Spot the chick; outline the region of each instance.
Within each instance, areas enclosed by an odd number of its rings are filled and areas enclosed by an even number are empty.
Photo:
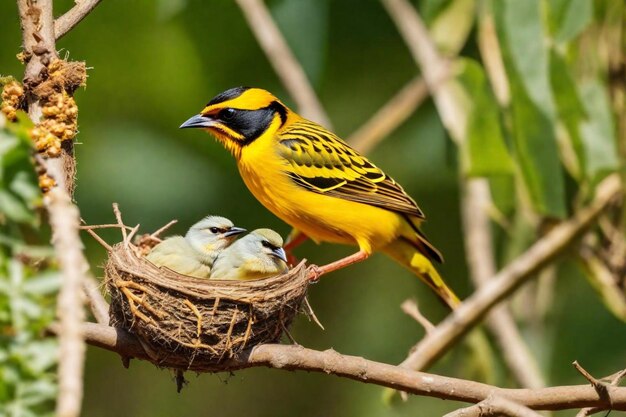
[[[236,236],[246,231],[246,229],[235,227],[231,221],[225,218],[217,216],[208,216],[192,226],[184,236],[173,236],[166,239],[153,248],[145,258],[155,265],[166,267],[180,274],[201,278],[208,278],[211,272],[211,268],[218,254],[235,240]]]
[[[283,273],[288,271],[286,253],[282,247],[283,241],[280,235],[270,229],[256,229],[233,244],[219,254],[213,266],[210,279],[239,280],[259,279]]]

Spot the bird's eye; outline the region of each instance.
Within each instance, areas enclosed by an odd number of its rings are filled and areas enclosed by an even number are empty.
[[[217,233],[219,232],[219,228],[215,227],[212,227],[209,229],[211,233]]]
[[[269,242],[265,240],[264,239],[261,243],[263,247],[270,248],[274,249],[273,248],[273,245]]]
[[[219,112],[219,118],[226,121],[231,120],[232,120],[236,113],[236,110],[232,108],[225,108]]]

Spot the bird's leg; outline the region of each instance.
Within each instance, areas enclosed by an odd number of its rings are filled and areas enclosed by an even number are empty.
[[[287,255],[288,264],[295,265],[298,263],[298,259],[291,253],[295,248],[300,245],[308,239],[308,236],[302,232],[294,228],[287,238],[287,242],[284,246],[284,249]]]
[[[362,261],[366,259],[370,256],[370,253],[360,250],[358,252],[333,262],[322,266],[317,266],[313,265],[312,271],[313,273],[311,279],[312,281],[316,281],[320,276],[337,270],[345,267]]]

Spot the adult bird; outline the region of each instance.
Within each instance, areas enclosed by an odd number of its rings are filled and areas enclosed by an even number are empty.
[[[184,236],[172,236],[165,239],[157,245],[146,255],[146,259],[155,265],[161,267],[166,267],[178,273],[199,278],[209,278],[213,264],[219,253],[230,245],[238,235],[246,231],[246,229],[235,227],[231,220],[219,216],[208,216],[192,226]]]
[[[238,240],[219,254],[214,263],[211,274],[210,279],[243,280],[259,279],[283,273],[288,271],[286,254],[283,248],[283,240],[279,234],[270,229],[257,229]]]
[[[394,180],[337,136],[318,124],[303,118],[286,106],[269,92],[259,88],[237,87],[228,90],[214,97],[199,114],[192,117],[182,124],[180,128],[202,128],[212,134],[235,157],[241,177],[254,196],[274,214],[318,243],[323,241],[359,246],[359,252],[318,268],[318,275],[327,273],[365,259],[374,251],[382,251],[410,270],[424,281],[451,307],[458,305],[459,300],[438,274],[431,261],[442,262],[443,257],[418,228],[425,217],[415,202]]]

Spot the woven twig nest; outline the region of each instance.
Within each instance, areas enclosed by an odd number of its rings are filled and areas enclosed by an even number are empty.
[[[229,360],[240,353],[261,343],[277,342],[300,310],[305,298],[309,281],[304,261],[285,274],[258,280],[242,281],[228,281],[203,279],[178,274],[168,269],[155,266],[143,257],[141,244],[135,245],[131,241],[136,228],[127,235],[123,227],[124,241],[113,246],[108,246],[109,256],[105,266],[106,286],[111,295],[110,317],[112,326],[123,328],[135,334],[154,363],[160,366],[182,370],[209,372],[229,370]]]

